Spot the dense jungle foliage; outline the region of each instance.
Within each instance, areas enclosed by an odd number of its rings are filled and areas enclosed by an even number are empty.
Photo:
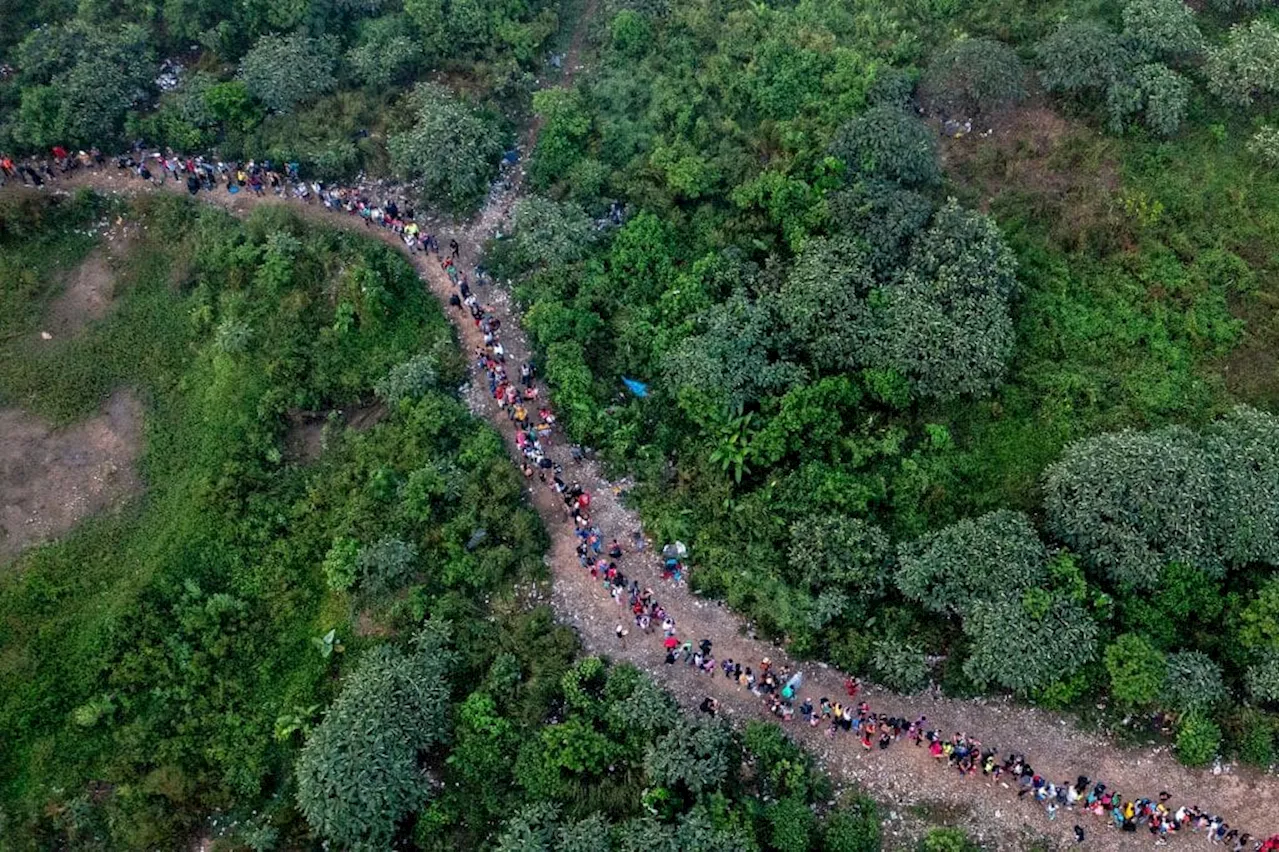
[[[293,161],[325,180],[364,171],[419,181],[435,206],[469,210],[482,198],[513,123],[525,111],[537,71],[547,72],[546,54],[560,43],[576,9],[545,0],[379,0],[324,2],[87,2],[3,0],[0,13],[0,151],[46,153],[54,145],[114,152],[136,139],[186,152],[215,150],[221,158]],[[481,179],[470,181],[441,167],[440,152],[447,141],[458,162],[472,162]],[[460,184],[440,194],[438,180]],[[426,172],[433,168],[444,173],[434,183]],[[448,80],[449,90],[427,80]]]
[[[635,848],[877,850],[880,828],[873,802],[840,796],[775,724],[752,723],[736,734],[726,724],[692,719],[639,670],[579,656],[577,640],[529,591],[543,573],[544,535],[497,435],[452,395],[462,371],[447,323],[407,262],[381,243],[304,224],[281,209],[262,208],[243,222],[185,199],[144,198],[128,209],[87,194],[59,204],[23,195],[0,203],[0,291],[5,306],[0,398],[62,423],[91,411],[114,386],[130,386],[146,400],[145,496],[3,566],[0,596],[0,850],[177,848],[203,837],[220,849],[304,848],[322,840],[342,849],[626,850]],[[79,338],[32,345],[60,275],[96,246],[95,229],[119,217],[140,227],[119,264],[118,304]],[[315,460],[294,456],[300,423],[321,428],[322,453]]]
[[[723,599],[792,648],[910,691],[933,679],[953,696],[1008,691],[1052,707],[1075,706],[1112,724],[1166,710],[1177,720],[1179,756],[1194,764],[1224,753],[1265,766],[1276,760],[1277,605],[1275,5],[1211,3],[1200,13],[1176,0],[1105,3],[645,3],[616,0],[598,26],[596,69],[572,90],[534,94],[543,127],[529,172],[539,194],[517,204],[514,232],[488,246],[489,265],[514,283],[569,431],[638,482],[632,495],[656,537],[689,543],[696,588]],[[617,199],[627,208],[620,226],[601,217]],[[623,376],[649,384],[646,399],[626,392]]]

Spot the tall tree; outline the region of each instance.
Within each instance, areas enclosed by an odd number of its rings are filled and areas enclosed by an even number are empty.
[[[414,123],[408,130],[392,135],[388,142],[392,163],[399,173],[422,188],[424,201],[457,212],[467,211],[478,205],[487,191],[503,149],[503,136],[492,119],[462,102],[441,85],[423,82],[417,86],[407,102],[414,116]]]
[[[449,687],[447,678],[454,656],[445,649],[443,633],[432,628],[417,635],[410,650],[400,651],[385,645],[370,651],[344,682],[341,692],[314,733],[307,739],[296,765],[298,805],[314,833],[337,846],[358,850],[387,849],[399,820],[421,805],[428,793],[427,779],[418,767],[422,751],[446,740]]]
[[[298,33],[286,35],[267,34],[261,37],[240,62],[238,77],[252,94],[273,111],[284,113],[336,87],[337,44],[333,39],[308,37]]]

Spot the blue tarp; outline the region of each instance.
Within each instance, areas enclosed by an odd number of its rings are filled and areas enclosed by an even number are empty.
[[[646,384],[633,379],[623,377],[622,381],[633,394],[640,398],[645,398],[649,395],[649,390]]]

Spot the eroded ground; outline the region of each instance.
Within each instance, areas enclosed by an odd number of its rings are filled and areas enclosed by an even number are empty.
[[[68,272],[63,290],[50,304],[41,329],[56,339],[74,336],[82,330],[91,322],[105,316],[111,308],[114,285],[114,274],[111,268],[107,252],[100,248],[90,253],[75,269]]]
[[[128,389],[115,392],[94,417],[70,426],[54,428],[47,421],[16,408],[0,408],[0,562],[8,561],[25,549],[65,533],[83,519],[102,510],[117,507],[142,488],[136,464],[142,440],[142,404]]]

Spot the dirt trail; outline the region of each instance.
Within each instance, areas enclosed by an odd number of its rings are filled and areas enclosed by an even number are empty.
[[[963,700],[929,696],[903,696],[866,686],[859,695],[876,711],[901,716],[928,716],[928,727],[974,734],[989,746],[1026,753],[1039,774],[1059,782],[1084,773],[1133,798],[1170,791],[1175,803],[1198,804],[1259,837],[1277,830],[1277,777],[1239,767],[1218,775],[1180,766],[1165,747],[1121,748],[1097,735],[1076,730],[1067,717],[1001,700]],[[1090,848],[1121,849],[1151,842],[1146,832],[1126,836],[1087,814],[1063,813],[1050,822],[1040,807],[978,777],[966,778],[935,764],[926,751],[901,741],[885,751],[864,751],[853,736],[826,737],[822,727],[811,729],[795,721],[789,732],[811,749],[838,784],[861,785],[885,805],[887,846],[902,847],[923,828],[922,817],[965,826],[988,848],[1063,848],[1073,844],[1072,825],[1083,825]],[[759,699],[720,676],[700,675],[684,665],[664,666],[659,632],[647,637],[636,632],[627,612],[578,566],[574,531],[557,496],[536,483],[529,493],[552,539],[547,561],[553,576],[552,601],[559,616],[577,629],[587,650],[634,662],[692,707],[708,694],[720,699],[723,714],[732,719],[768,718]],[[800,697],[843,697],[844,674],[821,664],[795,662],[784,650],[745,636],[743,621],[718,602],[697,598],[684,586],[662,581],[656,554],[628,552],[621,561],[622,571],[652,588],[676,622],[682,640],[712,639],[714,657],[755,665],[763,657],[805,673]],[[609,539],[616,537],[627,545],[641,525],[593,463],[566,466],[566,476],[579,480],[592,495],[591,514]],[[363,226],[361,219],[296,201],[202,192],[198,197],[241,214],[260,204],[284,204],[310,219],[365,233],[403,250],[405,244],[393,233]],[[437,233],[442,244],[455,237],[462,246],[462,268],[473,267],[483,241],[502,225],[519,182],[510,178],[496,188],[484,212],[465,228]],[[407,255],[456,326],[460,345],[471,354],[483,341],[470,316],[446,304],[454,289],[435,257],[416,253]],[[476,286],[475,293],[502,322],[502,338],[510,363],[519,364],[530,353],[514,304],[502,288]],[[133,194],[157,189],[123,172],[100,171],[79,174],[62,184]],[[518,458],[513,428],[479,382],[471,382],[468,401],[475,413],[486,418],[504,435],[513,458]],[[624,647],[615,638],[614,627],[621,623],[631,631]],[[568,452],[553,439],[550,455],[566,463]],[[1171,846],[1205,842],[1202,835],[1174,838]],[[170,181],[165,189],[182,191]]]
[[[963,700],[929,696],[902,696],[866,685],[858,695],[876,711],[911,718],[924,714],[930,727],[946,732],[965,732],[1000,750],[1025,753],[1038,773],[1052,781],[1071,781],[1083,773],[1132,799],[1169,790],[1174,804],[1198,804],[1258,838],[1278,830],[1277,776],[1240,768],[1219,775],[1181,767],[1165,747],[1122,748],[1097,735],[1076,730],[1068,717],[1002,700]],[[1104,850],[1130,849],[1153,842],[1144,830],[1129,836],[1109,827],[1109,820],[1064,811],[1052,822],[1034,802],[1017,799],[1013,790],[978,777],[966,778],[935,763],[926,750],[902,741],[885,750],[864,751],[854,736],[826,737],[823,726],[810,728],[795,720],[788,731],[811,750],[839,787],[857,785],[882,802],[886,848],[908,848],[928,825],[942,821],[967,828],[984,847],[993,849],[1064,848],[1075,845],[1072,827],[1079,823],[1087,832],[1086,846]],[[553,578],[551,600],[559,618],[577,629],[586,650],[635,663],[692,708],[709,694],[719,699],[723,715],[731,719],[769,718],[760,700],[718,674],[709,677],[683,665],[664,666],[660,631],[646,637],[635,630],[628,613],[577,565],[575,532],[556,494],[534,482],[529,494],[552,540],[546,560]],[[629,552],[619,562],[624,573],[651,587],[675,621],[682,640],[712,639],[714,657],[756,666],[762,657],[805,674],[799,697],[842,699],[846,675],[822,664],[797,663],[781,648],[747,637],[743,621],[718,602],[697,598],[685,586],[663,581],[657,555]],[[484,241],[507,227],[511,208],[523,188],[523,165],[504,168],[479,215],[461,228],[436,230],[441,246],[454,237],[461,244],[461,268],[473,269]],[[566,478],[576,479],[592,494],[591,515],[608,540],[615,537],[627,544],[642,524],[592,462],[574,466],[553,437],[549,454],[566,465]],[[405,251],[404,242],[391,232],[364,226],[361,219],[311,204],[219,190],[198,197],[241,214],[260,204],[284,204],[311,219],[367,234]],[[413,252],[408,257],[456,327],[460,345],[469,356],[483,343],[480,331],[464,311],[447,307],[454,288],[435,257]],[[473,291],[501,321],[501,337],[511,365],[527,360],[530,351],[509,293],[500,288],[475,285]],[[112,169],[79,173],[53,187],[90,186],[106,191],[133,194],[157,189],[127,173]],[[493,402],[483,381],[472,381],[467,390],[469,406],[502,433],[513,459],[520,459],[512,425]],[[589,0],[573,35],[560,85],[569,87],[580,68],[585,23],[591,18],[597,0]],[[1170,848],[1205,843],[1203,834],[1172,838]],[[525,137],[524,152],[531,151],[538,127],[536,120]],[[618,623],[631,630],[625,644],[613,632]],[[389,186],[373,197],[395,198],[397,190]],[[161,184],[166,191],[183,192],[181,185],[170,181]]]

